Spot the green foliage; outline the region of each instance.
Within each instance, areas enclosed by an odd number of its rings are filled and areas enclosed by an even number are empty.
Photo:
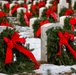
[[[63,47],[62,50],[62,54],[59,56],[56,55],[59,50],[59,44],[58,46],[59,40],[59,38],[57,34],[59,31],[62,31],[63,34],[65,30],[60,28],[61,27],[56,27],[58,28],[52,28],[48,30],[47,29],[46,35],[47,33],[47,52],[48,62],[51,63],[58,65],[71,65],[76,64],[76,61],[71,53],[67,47],[66,48],[66,52]],[[69,42],[69,43],[74,50],[76,50],[76,46],[74,45],[72,41]],[[71,31],[70,30],[70,32],[71,32]]]
[[[3,11],[7,13],[9,13],[9,8],[8,10],[4,4],[3,9]]]
[[[76,9],[76,1],[73,8],[74,8],[75,11]]]
[[[63,28],[67,30],[71,30],[71,23],[70,25],[69,21],[71,17],[66,17],[64,21],[64,25]]]
[[[27,26],[27,25],[24,19],[24,14],[23,9],[20,14],[19,12],[19,18],[20,26]]]
[[[46,20],[49,20],[50,23],[56,23],[56,22],[52,16],[51,16]]]
[[[13,17],[17,17],[17,9],[12,15]],[[15,7],[13,6],[11,9],[13,9]]]
[[[44,9],[41,16],[41,20],[46,20],[46,13],[47,9]]]
[[[38,3],[36,3],[36,8],[34,10],[30,9],[30,10],[32,13],[32,17],[39,17],[39,12]]]
[[[67,7],[66,9],[65,7],[61,9],[59,15],[60,16],[64,16],[64,14],[67,9]]]
[[[33,26],[34,32],[33,30],[34,34],[34,37],[37,37],[35,34],[38,29],[40,26],[39,22],[40,24],[40,20],[38,19],[34,22]],[[39,37],[40,37],[40,36],[39,35]]]
[[[2,22],[7,20],[8,21],[9,21],[7,17],[3,17],[1,18],[0,19],[0,23],[2,23]]]
[[[7,45],[4,41],[3,38],[4,36],[10,39],[11,35],[15,32],[15,29],[11,29],[13,30],[6,28],[5,31],[4,29],[2,33],[1,31],[0,38],[0,73],[6,73],[11,75],[11,74],[15,73],[28,72],[32,72],[34,65],[34,64],[31,60],[21,53],[15,48],[12,49],[14,55],[15,53],[16,56],[16,61],[12,60],[12,63],[8,64],[5,64],[4,62],[6,54]],[[19,41],[18,44],[22,45]]]
[[[51,23],[55,23],[56,22],[52,16],[50,15],[47,19],[46,14],[47,9],[44,9],[42,13],[41,18],[40,18],[42,21],[47,20]]]
[[[11,15],[14,17],[18,16],[17,15],[17,11],[16,11]]]

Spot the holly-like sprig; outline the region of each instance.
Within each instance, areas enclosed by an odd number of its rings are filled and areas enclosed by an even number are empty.
[[[7,44],[4,42],[3,37],[6,37],[10,39],[12,34],[15,32],[15,29],[11,29],[7,28],[4,30],[2,30],[4,31],[0,33],[0,72],[2,73],[6,73],[11,75],[11,74],[15,73],[28,72],[32,72],[34,67],[34,64],[31,60],[21,53],[15,48],[12,49],[14,55],[15,53],[16,56],[16,61],[12,60],[12,63],[8,64],[5,64],[4,62],[6,54]],[[18,45],[19,43],[22,47],[22,44],[18,42]],[[14,57],[13,58],[14,60]]]
[[[59,28],[61,27],[55,27],[57,28],[52,28],[48,29],[46,33],[47,35],[47,52],[48,62],[51,63],[58,65],[71,65],[76,64],[76,61],[71,53],[67,47],[66,46],[66,50],[63,49],[65,48],[61,48],[64,50],[62,50],[62,54],[59,56],[56,55],[59,50],[59,45],[58,47],[59,39],[59,38],[57,34],[60,30],[63,34],[65,31],[66,30]],[[76,44],[75,46],[71,40],[69,43],[74,50],[76,50]],[[75,32],[67,31],[66,29],[67,32],[73,33]]]

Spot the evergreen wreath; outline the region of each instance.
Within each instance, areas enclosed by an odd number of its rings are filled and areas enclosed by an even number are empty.
[[[65,30],[60,28],[61,27],[55,27],[57,28],[52,28],[48,29],[46,33],[47,35],[47,52],[48,62],[51,63],[58,65],[71,65],[76,64],[76,61],[73,56],[70,52],[66,46],[66,51],[65,49],[64,51],[65,47],[64,49],[63,47],[62,54],[59,56],[56,55],[59,50],[58,44],[59,42],[59,38],[57,34],[60,30],[63,34]],[[76,50],[76,44],[75,46],[71,40],[69,43],[71,45],[74,50]],[[76,33],[75,33],[71,31],[67,31],[74,34],[75,36]]]
[[[36,6],[33,10],[31,5],[30,13],[31,11],[33,15],[31,16],[33,17],[39,17],[39,12],[38,3],[36,3]]]
[[[48,9],[47,8],[43,10],[42,14],[40,19],[43,20],[47,20],[51,23],[55,23],[56,22],[52,16],[49,16],[49,18],[46,17],[46,12]]]
[[[23,9],[20,14],[19,12],[19,20],[20,24],[18,25],[23,26],[27,26],[27,25],[24,19],[24,14]]]
[[[34,64],[31,60],[21,53],[15,48],[12,49],[14,55],[15,53],[16,56],[16,61],[12,61],[12,63],[8,64],[4,64],[5,57],[6,53],[5,55],[7,46],[3,39],[4,36],[10,39],[11,35],[15,32],[15,29],[11,29],[7,28],[4,30],[2,30],[4,31],[0,33],[0,72],[2,73],[6,73],[11,75],[11,74],[15,73],[28,72],[33,72]],[[20,44],[22,47],[22,45],[19,41],[18,44]]]

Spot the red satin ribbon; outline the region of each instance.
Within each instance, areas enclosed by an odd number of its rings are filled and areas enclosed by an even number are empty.
[[[40,26],[38,30],[37,30],[35,35],[38,37],[40,36],[41,32],[41,26],[46,25],[44,24],[51,23],[47,20],[43,21],[41,21],[40,24]]]
[[[52,9],[48,9],[46,13],[46,17],[49,17],[51,15],[54,19],[55,21],[59,21],[57,19],[58,15],[54,12],[50,10]]]
[[[24,14],[24,19],[27,25],[28,27],[29,25],[29,20],[26,14]]]
[[[6,13],[2,11],[0,11],[0,18],[5,17],[6,17]]]
[[[4,20],[1,24],[1,26],[8,26],[13,28],[14,27],[10,25],[7,20],[5,22]]]
[[[38,8],[45,7],[45,3],[46,4],[44,1],[40,1],[38,4]]]
[[[9,1],[7,4],[5,4],[6,9],[9,9],[10,5]]]
[[[69,39],[73,41],[74,41],[74,35],[67,32],[66,31],[63,35],[62,32],[58,32],[58,35],[60,39],[59,44],[59,52],[57,54],[59,57],[61,54],[61,49],[62,51],[61,47],[62,49],[62,45],[68,46],[67,47],[74,57],[75,59],[76,57],[76,53],[74,49],[70,46],[68,42],[69,40]]]
[[[76,18],[72,17],[74,18],[69,19],[71,20],[69,21],[72,26],[71,29],[72,30],[74,31],[76,23]]]
[[[69,9],[67,9],[64,14],[66,16],[72,15],[74,13],[73,10]]]
[[[17,44],[17,42],[25,43],[25,39],[23,38],[19,38],[19,35],[16,31],[11,37],[11,39],[7,38],[8,37],[3,37],[4,40],[7,44],[6,56],[5,60],[5,64],[12,63],[13,53],[12,52],[12,48],[15,48],[25,55],[35,63],[35,67],[36,69],[39,68],[39,65],[34,56],[30,51],[21,46],[22,45]]]
[[[27,9],[29,7],[25,4],[23,4],[23,7]]]
[[[27,25],[28,27],[29,25],[29,20],[32,15],[32,13],[27,11],[26,12],[24,15],[24,19]]]
[[[15,5],[11,11],[11,15],[12,14],[20,7],[17,5]]]

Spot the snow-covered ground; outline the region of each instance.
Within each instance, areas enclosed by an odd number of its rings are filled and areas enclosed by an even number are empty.
[[[76,69],[76,65],[71,66],[67,66],[61,65],[61,66],[50,64],[42,64],[40,67],[40,69],[34,71],[37,73],[42,73],[43,75],[76,75],[75,73],[71,74],[68,73],[72,71],[71,68],[72,68]],[[48,74],[48,73],[49,73],[50,74]],[[66,73],[67,73],[68,74],[66,74]]]
[[[71,72],[71,68],[73,68],[76,69],[76,65],[72,65],[72,66],[64,66],[64,65],[58,66],[58,65],[54,65],[54,64],[41,64],[40,67],[38,70],[34,70],[36,73],[41,73],[41,75],[76,75],[75,73],[72,73],[72,74],[65,74],[69,72]],[[38,38],[31,38],[29,37],[30,35],[29,35],[30,32],[29,32],[29,28],[28,27],[24,27],[20,29],[19,30],[20,33],[19,34],[21,35],[21,37],[25,37],[26,38],[26,43],[25,43],[25,46],[29,44],[30,47],[30,49],[34,49],[33,52],[32,52],[37,60],[40,61],[41,60],[41,39]],[[6,75],[6,74],[0,73],[0,75]],[[65,72],[67,72],[65,73]],[[50,73],[48,74],[48,73]],[[62,73],[62,74],[61,74]],[[16,75],[16,74],[15,74]]]

